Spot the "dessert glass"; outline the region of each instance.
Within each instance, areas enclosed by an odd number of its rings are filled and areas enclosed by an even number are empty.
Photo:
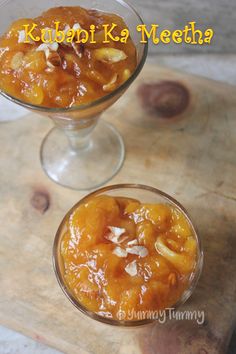
[[[62,257],[60,252],[62,239],[65,229],[65,222],[70,214],[81,204],[85,202],[88,197],[102,195],[104,194],[115,197],[125,197],[137,199],[142,203],[164,203],[174,207],[181,211],[188,221],[192,229],[193,234],[195,237],[197,245],[197,255],[195,268],[189,279],[189,286],[185,290],[178,301],[170,307],[174,310],[186,302],[193,292],[200,276],[203,264],[203,252],[200,239],[194,226],[187,212],[181,204],[165,193],[152,187],[138,184],[120,184],[105,187],[89,194],[72,207],[63,219],[58,229],[54,240],[53,251],[53,264],[55,273],[60,286],[65,294],[75,307],[88,316],[103,323],[118,326],[124,326],[128,327],[144,325],[155,321],[155,319],[127,320],[118,320],[104,317],[88,310],[77,300],[67,285],[64,276],[64,269]]]
[[[52,7],[63,6],[79,6],[90,9],[95,9],[119,15],[123,18],[128,27],[137,52],[137,65],[135,70],[129,79],[116,89],[105,96],[90,103],[68,108],[47,108],[40,106],[32,105],[15,98],[5,92],[0,91],[3,96],[16,103],[30,110],[48,117],[52,119],[55,126],[45,137],[41,146],[40,155],[42,167],[48,176],[54,181],[61,185],[75,189],[80,190],[92,189],[100,186],[112,178],[119,170],[124,160],[125,153],[124,144],[122,138],[115,128],[109,123],[99,119],[102,113],[120,98],[140,72],[145,62],[147,54],[147,44],[141,44],[138,32],[136,31],[136,27],[143,23],[142,20],[136,11],[122,0],[112,0],[104,2],[103,0],[70,0],[68,3],[63,0],[42,0],[33,4],[31,0],[19,0],[17,1],[11,0],[0,1],[0,35],[4,33],[10,24],[15,20],[22,18],[33,18]]]

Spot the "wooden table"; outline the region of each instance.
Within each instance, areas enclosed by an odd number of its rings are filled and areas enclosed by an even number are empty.
[[[114,328],[93,321],[80,314],[69,302],[59,288],[53,272],[51,259],[53,238],[59,223],[68,209],[86,193],[78,192],[63,188],[49,180],[42,170],[39,161],[39,150],[42,139],[53,124],[47,119],[31,114],[20,120],[1,124],[1,144],[0,159],[1,163],[0,242],[0,274],[1,286],[0,305],[1,323],[70,354],[94,353],[99,354],[115,353],[170,354],[188,354],[225,353],[236,317],[236,259],[235,255],[236,239],[235,233],[236,215],[236,166],[235,161],[236,133],[236,88],[227,85],[154,66],[147,65],[135,83],[119,101],[104,114],[104,118],[113,123],[124,137],[127,152],[124,167],[111,183],[137,182],[154,186],[170,194],[180,201],[190,212],[202,238],[205,254],[205,262],[202,276],[194,294],[182,309],[205,310],[205,324],[199,327],[195,321],[171,321],[163,325],[158,324],[132,330]],[[142,85],[154,83],[151,102],[149,88]],[[160,119],[164,115],[172,117]]]

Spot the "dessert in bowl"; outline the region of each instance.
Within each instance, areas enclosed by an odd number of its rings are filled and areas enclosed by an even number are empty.
[[[175,200],[159,190],[147,186],[126,184],[106,187],[92,193],[84,198],[67,213],[58,229],[55,239],[53,253],[54,266],[58,281],[64,292],[75,306],[84,313],[95,319],[109,324],[129,326],[140,325],[154,321],[159,311],[163,311],[168,308],[175,308],[184,303],[194,290],[202,268],[203,256],[200,241],[191,220],[182,206]]]
[[[41,1],[32,9],[30,2],[21,0],[17,2],[9,0],[0,5],[1,12],[0,39],[0,92],[10,100],[34,111],[52,118],[56,126],[47,136],[41,148],[41,161],[44,169],[50,178],[62,185],[77,189],[88,189],[97,187],[111,178],[121,167],[124,157],[124,145],[119,133],[108,123],[98,120],[101,114],[119,98],[138,75],[145,61],[147,53],[147,45],[139,43],[136,27],[143,22],[137,13],[131,7],[121,0],[113,0],[105,3],[101,0],[95,1],[71,1],[65,5],[62,1]],[[125,42],[111,39],[106,33],[113,27],[112,37],[117,38],[127,29],[130,35]],[[60,37],[60,33],[65,33],[65,38]],[[87,33],[92,37],[87,39]],[[72,30],[75,34],[72,39]]]

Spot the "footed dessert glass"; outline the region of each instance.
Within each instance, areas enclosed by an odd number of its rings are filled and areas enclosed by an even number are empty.
[[[119,311],[119,319],[115,319],[101,315],[93,311],[87,309],[77,298],[69,286],[65,276],[65,269],[63,257],[61,253],[63,239],[66,229],[67,231],[66,221],[79,206],[88,201],[91,197],[95,197],[105,195],[113,197],[123,197],[132,198],[141,202],[141,203],[164,204],[174,208],[183,214],[190,226],[191,230],[196,242],[196,261],[195,266],[188,279],[188,283],[185,289],[180,296],[176,303],[173,304],[170,308],[175,310],[185,303],[194,291],[202,271],[203,263],[203,251],[200,238],[187,212],[181,204],[173,198],[165,193],[155,188],[148,186],[137,184],[121,184],[117,185],[107,186],[93,192],[86,196],[72,207],[64,217],[56,233],[53,248],[53,264],[55,273],[60,286],[62,290],[67,297],[76,308],[89,317],[98,321],[112,325],[130,327],[143,325],[157,321],[158,317],[152,316],[151,317],[145,316],[141,318],[127,319],[127,312]]]
[[[0,0],[0,36],[4,33],[12,22],[21,18],[33,18],[52,7],[63,6],[79,6],[90,9],[96,9],[105,12],[114,13],[122,17],[129,28],[130,34],[137,51],[137,67],[129,79],[113,91],[105,96],[89,103],[67,108],[49,108],[28,104],[2,91],[0,93],[11,101],[37,113],[47,116],[53,120],[55,126],[45,137],[41,146],[40,156],[43,169],[52,180],[63,186],[79,190],[93,189],[102,185],[112,178],[119,170],[124,160],[125,152],[123,140],[120,135],[111,124],[99,119],[105,110],[118,100],[141,71],[147,56],[147,44],[141,44],[139,34],[136,30],[136,26],[143,23],[137,12],[122,0],[112,0],[104,2],[103,0],[72,0],[68,1],[62,0],[42,0],[33,4],[31,0]]]

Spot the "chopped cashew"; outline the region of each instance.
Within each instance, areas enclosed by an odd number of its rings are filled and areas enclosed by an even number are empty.
[[[113,91],[115,87],[114,87],[117,80],[118,74],[114,74],[109,83],[108,83],[104,85],[103,86],[103,90],[106,91]]]
[[[120,61],[125,60],[127,57],[127,55],[121,50],[113,48],[108,48],[104,47],[104,48],[95,49],[94,52],[94,56],[96,60],[101,61],[107,63],[116,63]]]
[[[159,236],[156,241],[155,244],[156,251],[160,254],[172,264],[174,265],[176,269],[182,273],[189,273],[193,267],[193,262],[186,254],[178,253],[173,251],[168,247],[165,244],[162,236]]]

